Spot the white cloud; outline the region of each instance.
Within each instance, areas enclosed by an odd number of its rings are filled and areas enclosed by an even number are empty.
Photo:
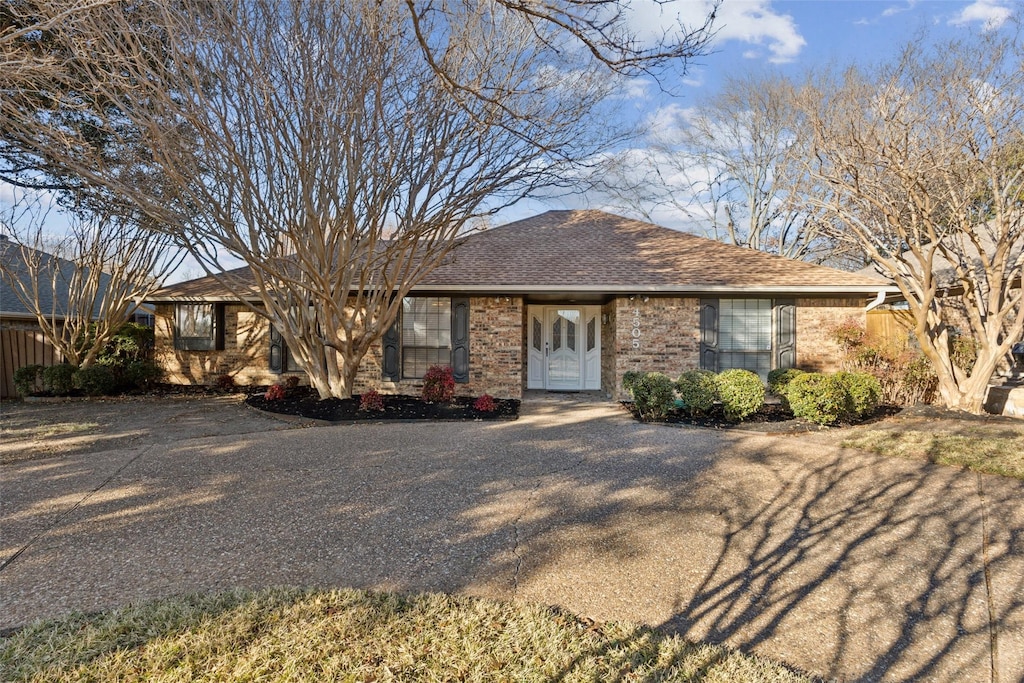
[[[886,8],[880,15],[884,18],[894,16],[913,9],[917,4],[917,0],[908,0],[904,5],[894,5]]]
[[[1003,0],[976,0],[964,8],[958,15],[949,20],[949,24],[961,26],[973,23],[981,23],[984,31],[989,31],[997,29],[1003,25],[1013,14],[1013,10],[1004,4]]]
[[[793,61],[806,44],[791,15],[777,13],[771,8],[771,0],[727,0],[720,5],[713,26],[716,43],[734,40],[759,46],[767,50],[771,63],[783,63]],[[680,35],[679,26],[701,26],[713,7],[711,0],[678,0],[671,2],[652,0],[637,0],[628,5],[628,24],[641,40],[653,41],[665,37],[671,38]],[[759,49],[756,53],[760,58],[764,52]]]
[[[768,60],[773,63],[784,63],[794,61],[806,43],[791,15],[776,13],[768,0],[730,0],[722,3],[715,25],[718,30],[716,41],[735,40],[764,47],[769,51]],[[761,57],[761,51],[754,51],[757,57]]]

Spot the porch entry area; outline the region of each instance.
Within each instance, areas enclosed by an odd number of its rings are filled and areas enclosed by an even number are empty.
[[[570,305],[528,305],[527,310],[527,389],[537,389],[559,391],[599,390],[601,369],[601,307]]]

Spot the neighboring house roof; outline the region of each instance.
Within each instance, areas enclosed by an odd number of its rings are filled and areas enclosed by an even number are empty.
[[[30,277],[26,263],[25,253],[31,254],[30,258],[40,258],[47,276],[39,283],[39,302],[41,310],[49,316],[52,310],[58,318],[62,318],[68,313],[69,297],[69,285],[75,266],[72,262],[47,253],[23,247],[4,236],[0,236],[0,299],[0,317],[35,319],[34,313],[27,308],[15,292],[10,277],[26,283]],[[105,287],[111,277],[104,273],[101,277],[101,286]],[[48,274],[54,271],[50,269],[59,269],[54,288],[54,279]],[[93,311],[93,318],[99,318],[98,302]]]
[[[471,235],[457,246],[448,262],[434,270],[415,287],[414,291],[443,291],[538,294],[637,293],[735,293],[739,292],[875,294],[889,287],[885,281],[877,277],[847,272],[734,246],[675,230],[598,211],[552,211]],[[234,299],[216,279],[210,276],[160,289],[149,301]],[[252,279],[245,267],[226,274],[252,292]]]

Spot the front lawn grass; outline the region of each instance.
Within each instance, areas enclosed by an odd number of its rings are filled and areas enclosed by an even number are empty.
[[[135,605],[104,613],[34,624],[0,641],[0,680],[57,681],[107,680],[130,681],[271,681],[278,680],[409,681],[680,681],[783,682],[812,680],[780,665],[708,644],[693,644],[648,628],[616,624],[596,625],[555,609],[436,594],[410,596],[349,590],[323,591],[273,589],[256,592],[231,592],[210,596],[191,596]]]
[[[956,431],[924,431],[891,426],[870,429],[842,441],[841,446],[862,449],[888,456],[925,459],[938,464],[959,466],[973,471],[1010,477],[1024,480],[1024,430],[1002,427],[971,427]]]

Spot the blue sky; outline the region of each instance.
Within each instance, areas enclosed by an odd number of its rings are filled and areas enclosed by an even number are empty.
[[[697,59],[681,79],[666,84],[673,95],[665,95],[653,84],[638,80],[629,87],[633,96],[628,104],[641,118],[657,118],[660,112],[689,107],[718,91],[725,76],[774,69],[795,77],[814,66],[878,63],[898,53],[902,46],[925,31],[931,41],[979,31],[1008,29],[1020,4],[1006,0],[723,0],[714,26],[717,31],[711,54]],[[664,10],[651,0],[634,0],[634,25],[640,34],[656,35],[678,17],[691,23],[700,21],[711,4],[705,0],[682,0],[665,6]],[[494,224],[517,219],[551,208],[577,208],[583,206],[616,210],[595,197],[572,197],[551,200],[522,202],[495,217]],[[670,227],[685,227],[685,219],[658,218]]]

